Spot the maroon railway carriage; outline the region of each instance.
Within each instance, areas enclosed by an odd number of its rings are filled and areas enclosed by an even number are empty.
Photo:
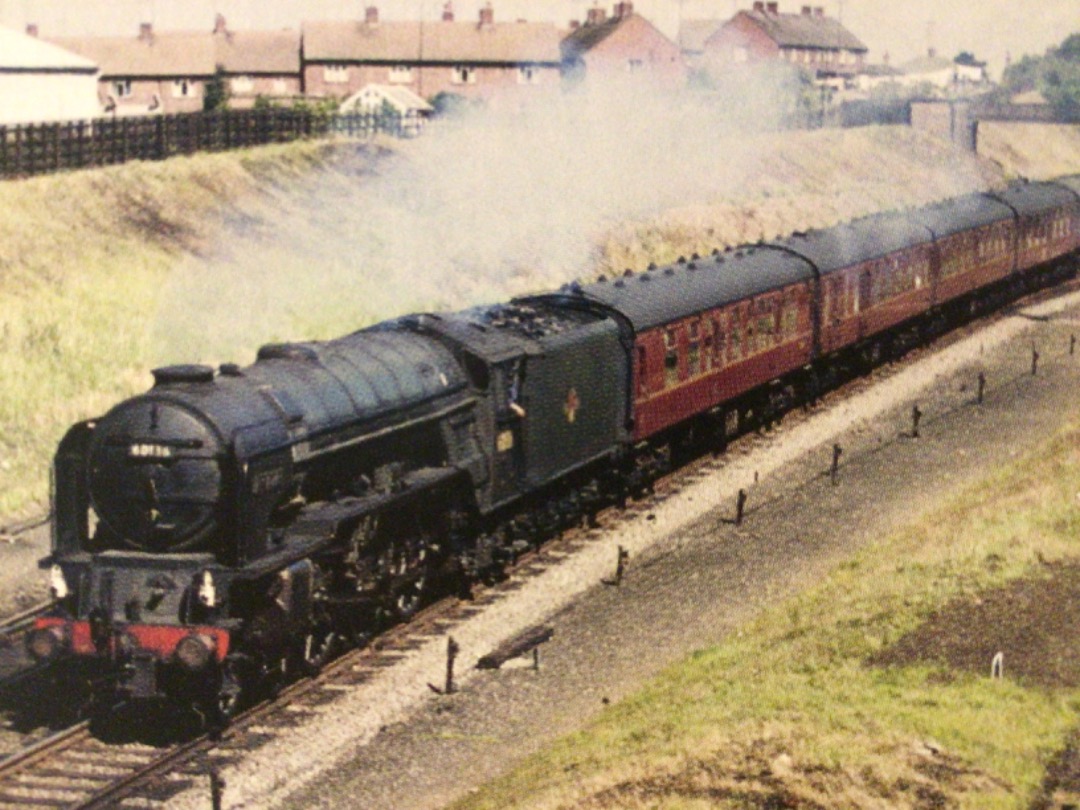
[[[1067,234],[1065,238],[1066,250],[1071,251],[1080,250],[1080,175],[1074,175],[1058,179],[1056,183],[1074,195],[1075,198],[1071,204],[1065,207],[1066,224],[1065,225]]]
[[[914,211],[914,218],[932,232],[935,238],[932,260],[932,305],[939,306],[981,288],[991,286],[1008,278],[1016,269],[1015,243],[1016,239],[1016,220],[1014,210],[1003,202],[985,194],[970,194]]]
[[[1047,263],[1077,248],[1080,237],[1080,197],[1064,183],[1032,183],[1015,185],[993,195],[1016,212],[1016,254],[1017,270],[1021,271]],[[1064,180],[1076,182],[1076,177]]]
[[[805,257],[815,268],[821,277],[821,354],[829,354],[919,315],[927,310],[932,302],[933,255],[933,234],[906,214],[895,212],[868,217],[829,229],[796,234],[776,244]]]
[[[758,245],[636,274],[629,273],[613,282],[599,282],[582,288],[582,295],[613,310],[630,326],[633,334],[633,439],[646,439],[809,363],[817,353],[816,275],[808,262],[786,250]]]

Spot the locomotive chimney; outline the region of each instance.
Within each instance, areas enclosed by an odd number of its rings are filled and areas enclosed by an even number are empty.
[[[140,24],[139,35],[138,39],[143,42],[151,42],[153,39],[153,30],[152,23],[148,22],[144,22]]]

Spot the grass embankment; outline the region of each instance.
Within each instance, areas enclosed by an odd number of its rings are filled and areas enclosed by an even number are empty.
[[[1080,709],[1074,619],[1078,585],[1055,605],[1045,581],[1066,571],[1056,563],[1080,557],[1080,425],[1051,440],[1042,451],[986,477],[930,515],[851,559],[815,588],[773,609],[726,643],[675,665],[635,696],[609,708],[584,731],[566,738],[457,806],[457,810],[489,808],[698,808],[713,807],[888,808],[954,806],[984,809],[1028,807],[1054,751],[1059,750]],[[1052,651],[1044,659],[1007,657],[1004,680],[990,678],[992,649],[972,669],[947,665],[948,650],[994,630],[1039,615],[1025,647]],[[1003,587],[1027,595],[1009,600],[987,593]],[[1063,657],[1072,676],[1060,679]],[[1007,605],[1005,610],[985,612],[990,604]]]
[[[326,146],[300,144],[236,153],[180,158],[158,163],[139,163],[0,184],[0,393],[0,516],[9,517],[44,507],[49,460],[65,426],[103,411],[120,397],[146,387],[151,327],[161,305],[158,293],[170,269],[182,255],[197,253],[214,237],[222,217],[240,218],[270,189],[296,180],[327,160]]]
[[[1043,180],[1079,172],[1078,157],[1080,153],[1080,125],[1072,124],[1012,123],[1004,122],[981,122],[978,129],[979,153],[1001,165],[1009,179],[1022,176],[1032,180]]]

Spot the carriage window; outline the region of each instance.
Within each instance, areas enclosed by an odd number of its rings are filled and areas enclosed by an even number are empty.
[[[637,345],[637,367],[636,376],[637,392],[639,396],[644,395],[648,393],[648,382],[646,376],[646,348],[642,345]]]
[[[693,378],[702,372],[700,344],[701,346],[701,333],[699,321],[690,322],[689,329],[688,362],[688,375]]]
[[[794,300],[789,300],[783,314],[783,321],[782,330],[785,337],[791,337],[795,335],[798,329],[798,314],[797,305]]]
[[[727,333],[730,335],[730,349],[729,362],[733,362],[742,358],[742,346],[740,320],[740,314],[737,310],[732,312],[730,326]]]
[[[674,330],[668,330],[664,332],[665,354],[665,386],[672,386],[678,384],[678,367],[677,344],[676,336]]]
[[[725,329],[723,325],[727,321],[718,318],[712,322],[713,340],[713,366],[718,367],[722,366],[724,361],[725,341]]]

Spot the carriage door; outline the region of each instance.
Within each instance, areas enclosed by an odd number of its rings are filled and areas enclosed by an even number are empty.
[[[863,270],[859,276],[857,295],[854,309],[857,316],[857,339],[862,339],[867,333],[867,326],[868,312],[872,304],[872,278],[870,270]]]
[[[500,500],[518,493],[523,483],[524,473],[524,454],[523,427],[527,414],[527,399],[524,392],[525,376],[525,360],[520,358],[502,363],[494,367],[493,389],[495,417],[495,440],[494,487],[496,500]]]

